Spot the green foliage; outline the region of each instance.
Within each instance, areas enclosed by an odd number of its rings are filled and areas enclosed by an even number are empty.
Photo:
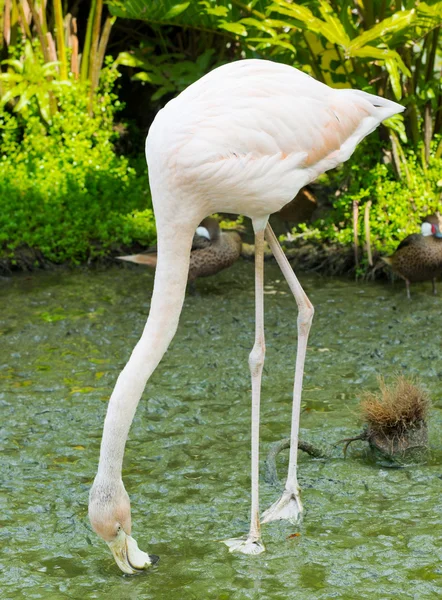
[[[145,213],[139,218],[127,214],[149,207],[148,181],[144,159],[135,165],[129,164],[128,160],[115,154],[113,144],[115,137],[113,126],[115,112],[120,108],[119,101],[111,91],[116,73],[109,69],[105,75],[100,92],[95,99],[94,116],[86,118],[89,101],[88,86],[80,83],[70,86],[62,86],[53,92],[59,109],[48,124],[42,122],[36,97],[30,97],[26,117],[3,110],[0,114],[0,196],[1,200],[0,223],[0,257],[14,263],[24,246],[36,251],[39,256],[54,262],[79,262],[102,256],[115,248],[136,242],[151,243],[155,235],[152,212]]]
[[[187,60],[184,53],[155,53],[156,48],[150,44],[144,47],[143,44],[138,51],[121,52],[114,63],[114,67],[123,66],[139,69],[131,80],[152,84],[156,89],[151,98],[153,103],[167,94],[177,94],[183,90],[189,85],[201,77],[217,64],[213,56],[215,52],[212,48],[205,50],[195,61]]]
[[[410,183],[396,178],[391,162],[373,164],[373,156],[382,156],[382,151],[377,141],[371,139],[366,141],[356,150],[354,159],[345,164],[338,170],[323,176],[323,183],[329,188],[331,209],[325,217],[315,222],[311,228],[305,225],[299,228],[303,237],[335,242],[345,245],[352,245],[354,239],[353,234],[352,209],[353,200],[359,203],[359,219],[358,228],[359,238],[363,244],[365,238],[363,219],[364,209],[367,202],[371,200],[370,221],[371,239],[372,247],[383,255],[389,255],[394,251],[400,241],[410,234],[419,232],[423,217],[440,209],[442,190],[442,158],[436,158],[433,151],[427,164],[418,160],[415,154],[410,151],[406,157]],[[300,233],[294,231],[295,238]]]
[[[25,40],[22,57],[8,59],[1,63],[9,66],[9,72],[0,73],[0,81],[2,93],[0,103],[2,107],[11,101],[14,112],[26,114],[28,106],[34,97],[37,101],[39,110],[42,118],[49,123],[53,111],[51,105],[51,94],[61,85],[69,85],[69,81],[61,82],[54,79],[57,73],[57,62],[43,63],[38,51],[34,51],[31,41]]]
[[[77,2],[22,3],[15,0],[3,5],[4,20],[0,21],[0,43],[3,61],[0,76],[0,259],[16,260],[22,248],[31,247],[38,255],[55,262],[78,262],[101,256],[122,245],[151,243],[155,234],[149,197],[144,156],[134,163],[115,154],[116,131],[115,114],[121,107],[113,90],[118,67],[128,69],[131,79],[150,86],[152,104],[172,97],[217,65],[243,57],[267,58],[296,66],[333,87],[355,87],[402,101],[407,111],[387,121],[391,164],[380,164],[381,148],[375,134],[340,171],[325,178],[338,194],[333,197],[330,215],[302,234],[347,244],[353,243],[351,205],[357,199],[362,213],[366,202],[371,199],[371,228],[374,247],[389,254],[400,239],[417,228],[420,217],[439,207],[441,186],[442,119],[440,28],[442,13],[442,1],[352,0],[251,0],[107,0],[113,15],[140,19],[136,36],[123,24],[120,41],[113,36],[115,54],[122,49],[112,68],[102,68],[107,43],[115,18],[103,16],[103,0],[94,0],[78,23],[84,30],[76,31]],[[136,39],[143,39],[136,51],[126,46]],[[32,14],[24,19],[26,5]]]
[[[153,210],[149,208],[144,210],[135,210],[130,214],[124,216],[123,221],[125,228],[129,234],[132,241],[135,241],[145,246],[148,246],[152,244],[152,240],[156,238],[156,231]]]
[[[337,87],[354,87],[403,101],[407,104],[406,127],[402,127],[402,139],[410,138],[415,148],[424,140],[427,160],[431,136],[442,133],[440,69],[436,61],[442,17],[442,1],[425,3],[368,0],[354,4],[353,0],[338,2],[326,0],[308,0],[302,3],[285,0],[260,0],[246,4],[237,0],[216,2],[212,0],[198,0],[182,3],[171,0],[109,0],[110,10],[120,16],[145,20],[157,26],[174,24],[195,31],[212,31],[225,36],[236,49],[236,57],[245,56],[264,57],[294,65],[305,70],[327,84]],[[151,79],[153,85],[164,85]]]

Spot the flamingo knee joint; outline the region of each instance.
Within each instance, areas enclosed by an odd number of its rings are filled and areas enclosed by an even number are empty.
[[[249,366],[252,373],[258,372],[263,367],[265,358],[265,352],[266,348],[264,342],[256,342],[252,350],[249,355]]]

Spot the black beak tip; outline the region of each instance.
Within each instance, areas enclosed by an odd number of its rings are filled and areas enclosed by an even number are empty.
[[[151,564],[154,565],[160,560],[158,555],[149,555],[150,561],[151,559]]]

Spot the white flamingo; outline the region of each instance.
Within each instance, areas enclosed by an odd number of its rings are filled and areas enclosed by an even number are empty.
[[[203,218],[215,212],[237,213],[251,217],[255,235],[256,324],[254,345],[249,358],[252,381],[251,523],[248,537],[225,541],[231,550],[254,555],[265,550],[261,540],[258,495],[258,473],[260,390],[265,351],[263,313],[263,245],[265,236],[296,300],[298,307],[298,344],[294,383],[290,457],[287,480],[282,495],[263,515],[261,523],[279,519],[298,520],[302,511],[297,475],[297,447],[303,372],[307,341],[314,310],[286,258],[268,222],[269,215],[279,210],[293,198],[300,189],[326,171],[348,159],[358,143],[382,121],[403,110],[401,105],[361,91],[346,89],[332,89],[294,68],[264,60],[243,60],[219,67],[190,86],[158,113],[150,129],[145,147],[158,236],[158,261],[149,315],[141,337],[119,377],[110,400],[104,425],[98,470],[90,495],[89,514],[92,527],[108,544],[119,567],[128,574],[151,565],[153,559],[140,549],[131,535],[130,501],[122,481],[122,464],[125,444],[135,411],[147,381],[165,353],[176,331],[184,299],[192,240],[196,228]]]

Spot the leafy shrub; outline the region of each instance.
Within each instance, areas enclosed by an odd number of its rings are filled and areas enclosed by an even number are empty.
[[[0,257],[14,264],[21,248],[28,247],[36,251],[36,255],[57,263],[68,261],[75,263],[99,257],[122,245],[129,245],[135,242],[151,243],[155,235],[152,212],[146,213],[141,221],[128,216],[131,212],[151,206],[144,157],[131,163],[125,158],[116,155],[113,145],[116,136],[113,125],[115,113],[121,106],[112,89],[117,73],[109,69],[103,78],[100,93],[96,96],[93,116],[88,116],[89,97],[87,84],[72,81],[69,85],[61,86],[52,92],[59,107],[47,124],[42,120],[36,98],[31,98],[25,114],[12,114],[4,110],[0,111]]]
[[[299,228],[304,236],[351,246],[354,240],[352,214],[353,200],[358,202],[360,216],[358,226],[359,239],[364,241],[364,225],[362,216],[367,202],[371,200],[370,219],[370,234],[372,247],[384,255],[392,254],[400,241],[408,235],[419,231],[422,218],[441,208],[440,201],[442,189],[442,159],[437,157],[433,151],[427,164],[410,151],[406,157],[406,172],[398,180],[390,162],[373,162],[373,156],[382,157],[382,152],[378,140],[368,139],[359,146],[351,160],[340,168],[323,176],[322,182],[329,190],[328,204],[330,209],[325,216],[318,220],[311,226],[303,225]]]

